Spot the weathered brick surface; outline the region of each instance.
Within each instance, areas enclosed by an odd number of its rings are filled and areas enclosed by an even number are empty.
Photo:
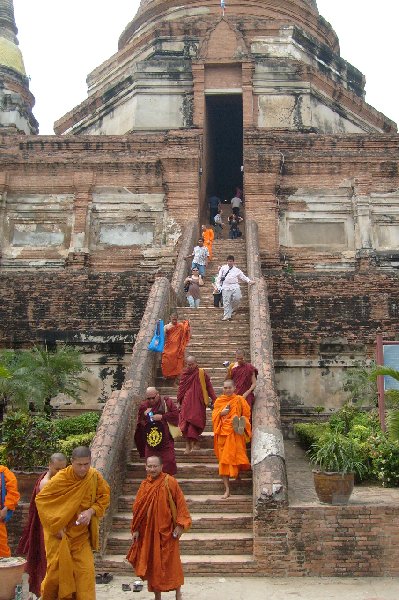
[[[390,507],[374,505],[353,505],[340,507],[319,506],[305,507],[291,507],[287,509],[266,511],[261,520],[254,521],[254,552],[258,572],[266,575],[283,576],[399,576],[399,509],[395,506]]]

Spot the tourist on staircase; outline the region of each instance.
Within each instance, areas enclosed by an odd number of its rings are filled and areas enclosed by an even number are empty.
[[[208,248],[204,245],[204,241],[201,237],[198,241],[198,245],[194,247],[192,254],[185,257],[185,259],[193,258],[191,268],[197,268],[202,277],[204,277],[209,257],[209,252]]]
[[[183,372],[180,381],[177,396],[177,402],[180,407],[179,426],[186,441],[185,455],[200,448],[199,440],[206,424],[206,407],[210,405],[215,400],[216,395],[209,377],[203,369],[198,367],[196,360],[193,356],[188,356],[186,363],[186,368]]]
[[[172,398],[166,396],[162,397],[154,386],[146,389],[146,398],[139,406],[137,423],[134,438],[136,446],[140,456],[147,458],[154,456],[160,457],[163,464],[163,470],[170,475],[175,475],[177,471],[173,433],[178,426],[179,416],[178,409]]]
[[[220,209],[219,208],[218,212],[214,218],[214,224],[216,240],[222,238],[223,223],[222,216],[222,210]]]
[[[229,239],[237,239],[241,237],[242,237],[242,233],[239,227],[239,225],[243,220],[243,218],[238,215],[233,214],[228,217],[229,227]]]
[[[220,206],[221,206],[221,202],[220,198],[215,195],[211,195],[208,199],[208,204],[210,213],[210,217],[209,222],[212,227],[214,224],[214,219],[219,210]]]
[[[176,600],[182,600],[181,586],[185,583],[180,556],[179,539],[183,532],[188,530],[191,525],[191,519],[183,493],[176,480],[162,471],[162,463],[160,457],[149,457],[146,462],[147,477],[140,485],[133,507],[133,517],[131,526],[132,538],[132,544],[126,557],[133,567],[136,575],[148,581],[148,591],[154,593],[155,600],[161,600],[161,592],[175,591]]]
[[[173,379],[177,385],[178,379],[184,368],[184,355],[185,349],[190,339],[190,320],[178,322],[178,317],[176,313],[173,313],[169,323],[164,327],[165,335],[165,344],[162,356],[161,366],[163,377],[167,379]]]
[[[214,436],[214,450],[219,463],[219,474],[223,480],[225,492],[221,499],[227,499],[230,495],[229,478],[238,478],[240,471],[249,470],[250,465],[246,450],[246,444],[251,438],[250,409],[246,399],[235,393],[234,381],[226,380],[223,386],[223,394],[215,400],[212,417]]]
[[[222,320],[231,320],[233,313],[237,311],[242,297],[238,280],[240,279],[251,285],[256,283],[249,278],[239,269],[235,266],[234,262],[235,260],[233,255],[229,255],[227,258],[227,263],[220,268],[215,284],[222,290],[224,313]]]
[[[256,379],[259,371],[250,363],[245,361],[244,351],[238,349],[235,354],[235,361],[231,363],[228,367],[226,375],[226,379],[230,379],[234,382],[236,393],[244,397],[247,401],[252,412],[253,405],[255,398],[253,391],[256,386]]]
[[[209,255],[209,260],[212,260],[212,247],[213,241],[215,236],[214,231],[211,227],[208,228],[204,225],[202,225],[201,230],[201,234],[204,241],[204,246],[208,249]]]
[[[232,211],[234,215],[239,216],[243,203],[242,199],[236,194],[231,200],[230,204],[231,204]]]
[[[186,295],[190,308],[199,308],[200,302],[200,287],[204,285],[204,281],[198,271],[198,268],[194,267],[192,270],[191,276],[188,276],[184,281],[184,286],[186,291]]]

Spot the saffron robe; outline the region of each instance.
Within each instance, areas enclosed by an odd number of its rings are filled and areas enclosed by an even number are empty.
[[[178,323],[170,329],[165,331],[165,344],[161,364],[163,376],[168,378],[177,377],[182,373],[184,364],[184,357],[185,349],[190,339],[190,325],[188,321],[185,321]]]
[[[163,471],[171,475],[175,475],[177,471],[174,443],[174,440],[169,432],[168,423],[177,426],[179,421],[179,416],[178,409],[174,401],[168,397],[161,397],[157,404],[156,403],[153,407],[147,399],[139,405],[138,419],[134,437],[137,449],[141,457],[159,456],[163,463]],[[147,445],[145,437],[145,427],[148,422],[148,418],[144,413],[150,407],[153,413],[162,415],[162,421],[156,423],[162,423],[163,431],[163,443],[160,449],[153,448]]]
[[[43,527],[46,552],[47,568],[41,591],[41,600],[61,600],[69,598],[75,593],[75,600],[95,600],[95,580],[94,559],[92,549],[98,549],[99,537],[99,520],[104,514],[110,503],[110,492],[108,484],[97,470],[91,467],[84,478],[80,478],[73,472],[73,467],[69,466],[57,473],[36,497],[36,504]],[[90,508],[95,511],[89,525],[76,525],[79,513]],[[56,536],[62,529],[64,532],[61,540]]]
[[[40,596],[41,584],[45,576],[47,567],[43,529],[40,520],[35,501],[36,497],[40,490],[40,483],[48,472],[44,472],[37,480],[31,497],[27,522],[18,545],[17,551],[18,555],[26,555],[27,563],[25,570],[29,576],[29,591],[39,597]]]
[[[0,499],[4,496],[4,503],[0,501],[0,508],[2,509],[5,507],[13,512],[16,508],[20,497],[18,490],[17,480],[15,476],[7,467],[0,465],[0,473],[4,474],[5,490],[0,489]],[[11,551],[8,545],[8,541],[6,523],[0,520],[0,558],[5,557],[11,557]]]
[[[250,363],[245,363],[241,365],[234,366],[234,363],[231,363],[228,368],[227,372],[226,379],[232,379],[235,385],[235,390],[236,394],[241,395],[247,391],[251,387],[253,374],[257,378],[258,370]],[[251,411],[255,400],[254,392],[251,392],[246,398]]]
[[[206,228],[202,233],[202,237],[204,241],[204,245],[207,247],[209,254],[209,260],[213,259],[212,258],[212,246],[214,238],[214,230],[211,228]]]
[[[251,439],[250,408],[245,398],[236,394],[230,396],[224,395],[219,396],[215,401],[212,417],[214,436],[214,450],[219,463],[219,475],[236,478],[240,470],[250,470],[250,465],[246,451],[246,441],[245,437]],[[236,433],[233,428],[232,421],[235,416],[241,417],[245,417],[246,422],[245,429],[246,436]],[[231,406],[228,414],[224,416],[220,414],[227,405]]]
[[[206,408],[204,395],[200,380],[200,372],[198,366],[194,369],[187,368],[181,375],[177,395],[177,401],[180,406],[179,425],[184,437],[197,440],[203,432],[206,422]],[[207,395],[214,401],[216,397],[212,384],[207,374],[204,372],[205,383]]]
[[[150,475],[142,482],[136,496],[133,506],[133,517],[131,527],[132,533],[139,530],[139,539],[133,543],[126,557],[133,567],[137,576],[148,581],[148,591],[153,592],[165,592],[178,589],[184,582],[184,577],[180,557],[179,540],[171,535],[176,524],[187,530],[191,525],[191,519],[184,496],[176,480],[163,472],[154,480]],[[174,524],[168,489],[176,507],[176,518]]]

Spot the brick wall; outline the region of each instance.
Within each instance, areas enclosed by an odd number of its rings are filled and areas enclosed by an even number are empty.
[[[374,505],[351,505],[339,507],[321,506],[291,507],[287,509],[266,511],[254,524],[254,552],[259,574],[281,576],[399,576],[399,508]]]
[[[138,271],[118,273],[95,273],[83,270],[0,272],[0,347],[28,346],[37,342],[57,340],[76,341],[76,334],[98,336],[107,339],[113,334],[122,337],[137,333],[153,279],[151,275]]]
[[[399,310],[399,272],[393,271],[385,273],[374,270],[363,273],[316,275],[312,274],[286,275],[267,275],[275,358],[282,358],[292,356],[305,356],[310,357],[319,355],[321,344],[329,339],[342,338],[347,340],[348,347],[360,347],[369,355],[374,352],[376,329],[380,327],[386,339],[396,339]]]

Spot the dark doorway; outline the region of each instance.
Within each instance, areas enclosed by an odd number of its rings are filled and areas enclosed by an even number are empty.
[[[206,156],[207,190],[207,195],[218,195],[222,200],[229,200],[233,197],[236,186],[243,188],[243,174],[241,170],[243,163],[243,110],[241,94],[206,95],[206,144],[205,148]]]

